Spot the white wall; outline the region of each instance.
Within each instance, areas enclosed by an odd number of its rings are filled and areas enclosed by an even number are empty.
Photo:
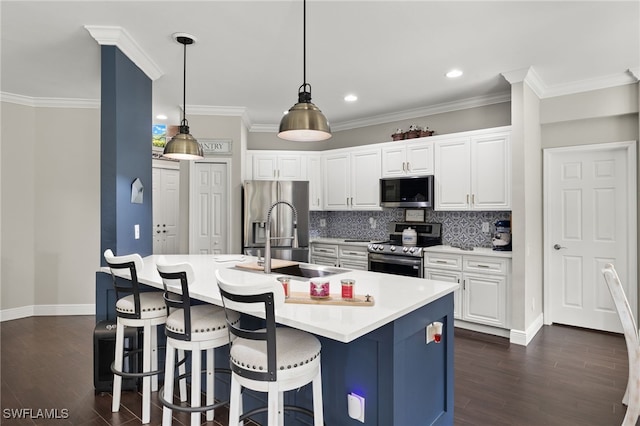
[[[4,102],[2,106],[2,236],[2,298],[0,305],[2,320],[31,315],[94,313],[95,273],[100,264],[99,250],[100,226],[100,109],[33,108]]]

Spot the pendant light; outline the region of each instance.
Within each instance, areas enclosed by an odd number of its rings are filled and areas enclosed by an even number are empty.
[[[185,117],[186,103],[186,47],[196,42],[193,37],[187,34],[181,33],[176,33],[173,36],[176,41],[184,46],[183,87],[183,98],[182,119],[179,128],[179,133],[172,138],[165,146],[163,156],[174,159],[185,160],[194,160],[204,158],[202,147],[197,141],[189,132],[188,122]]]
[[[328,139],[332,136],[329,124],[326,118],[319,108],[311,102],[311,85],[307,83],[306,78],[306,0],[303,0],[303,84],[299,87],[298,98],[298,102],[285,114],[280,123],[278,137],[288,140],[297,141],[319,141]]]

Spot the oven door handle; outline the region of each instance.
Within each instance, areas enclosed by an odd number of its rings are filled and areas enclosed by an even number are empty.
[[[382,262],[390,264],[394,264],[412,266],[420,266],[422,262],[422,258],[414,257],[407,257],[392,255],[387,255],[376,253],[369,253],[369,262]]]

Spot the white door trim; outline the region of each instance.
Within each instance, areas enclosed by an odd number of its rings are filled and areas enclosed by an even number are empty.
[[[636,141],[625,141],[621,142],[615,142],[543,149],[543,216],[544,220],[543,245],[544,272],[543,276],[544,308],[544,323],[548,325],[554,322],[551,314],[550,285],[549,269],[551,252],[549,247],[553,240],[548,224],[550,219],[548,206],[549,202],[548,198],[549,189],[552,184],[549,180],[549,165],[552,155],[558,153],[596,151],[607,151],[621,148],[626,150],[626,158],[628,174],[627,179],[627,196],[629,200],[637,200],[637,166]],[[628,203],[627,219],[628,237],[628,244],[627,251],[629,255],[627,276],[630,282],[628,298],[634,315],[637,321],[637,271],[637,201]]]
[[[195,231],[195,225],[197,218],[195,210],[193,207],[193,195],[195,192],[195,170],[194,163],[214,163],[225,164],[227,172],[226,180],[227,202],[227,225],[226,246],[228,251],[230,251],[232,238],[231,225],[232,198],[231,187],[232,165],[232,159],[220,157],[221,158],[205,158],[201,160],[189,162],[189,245],[189,253],[193,253],[195,249],[192,236]]]

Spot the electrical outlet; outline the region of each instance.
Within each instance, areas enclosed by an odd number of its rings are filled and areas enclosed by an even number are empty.
[[[326,228],[326,219],[320,219],[319,224],[319,226],[324,228],[325,226]]]
[[[140,238],[140,229],[139,224],[135,224],[134,227],[134,237],[136,240]]]
[[[482,222],[482,232],[485,233],[489,233],[489,223],[487,222]]]

